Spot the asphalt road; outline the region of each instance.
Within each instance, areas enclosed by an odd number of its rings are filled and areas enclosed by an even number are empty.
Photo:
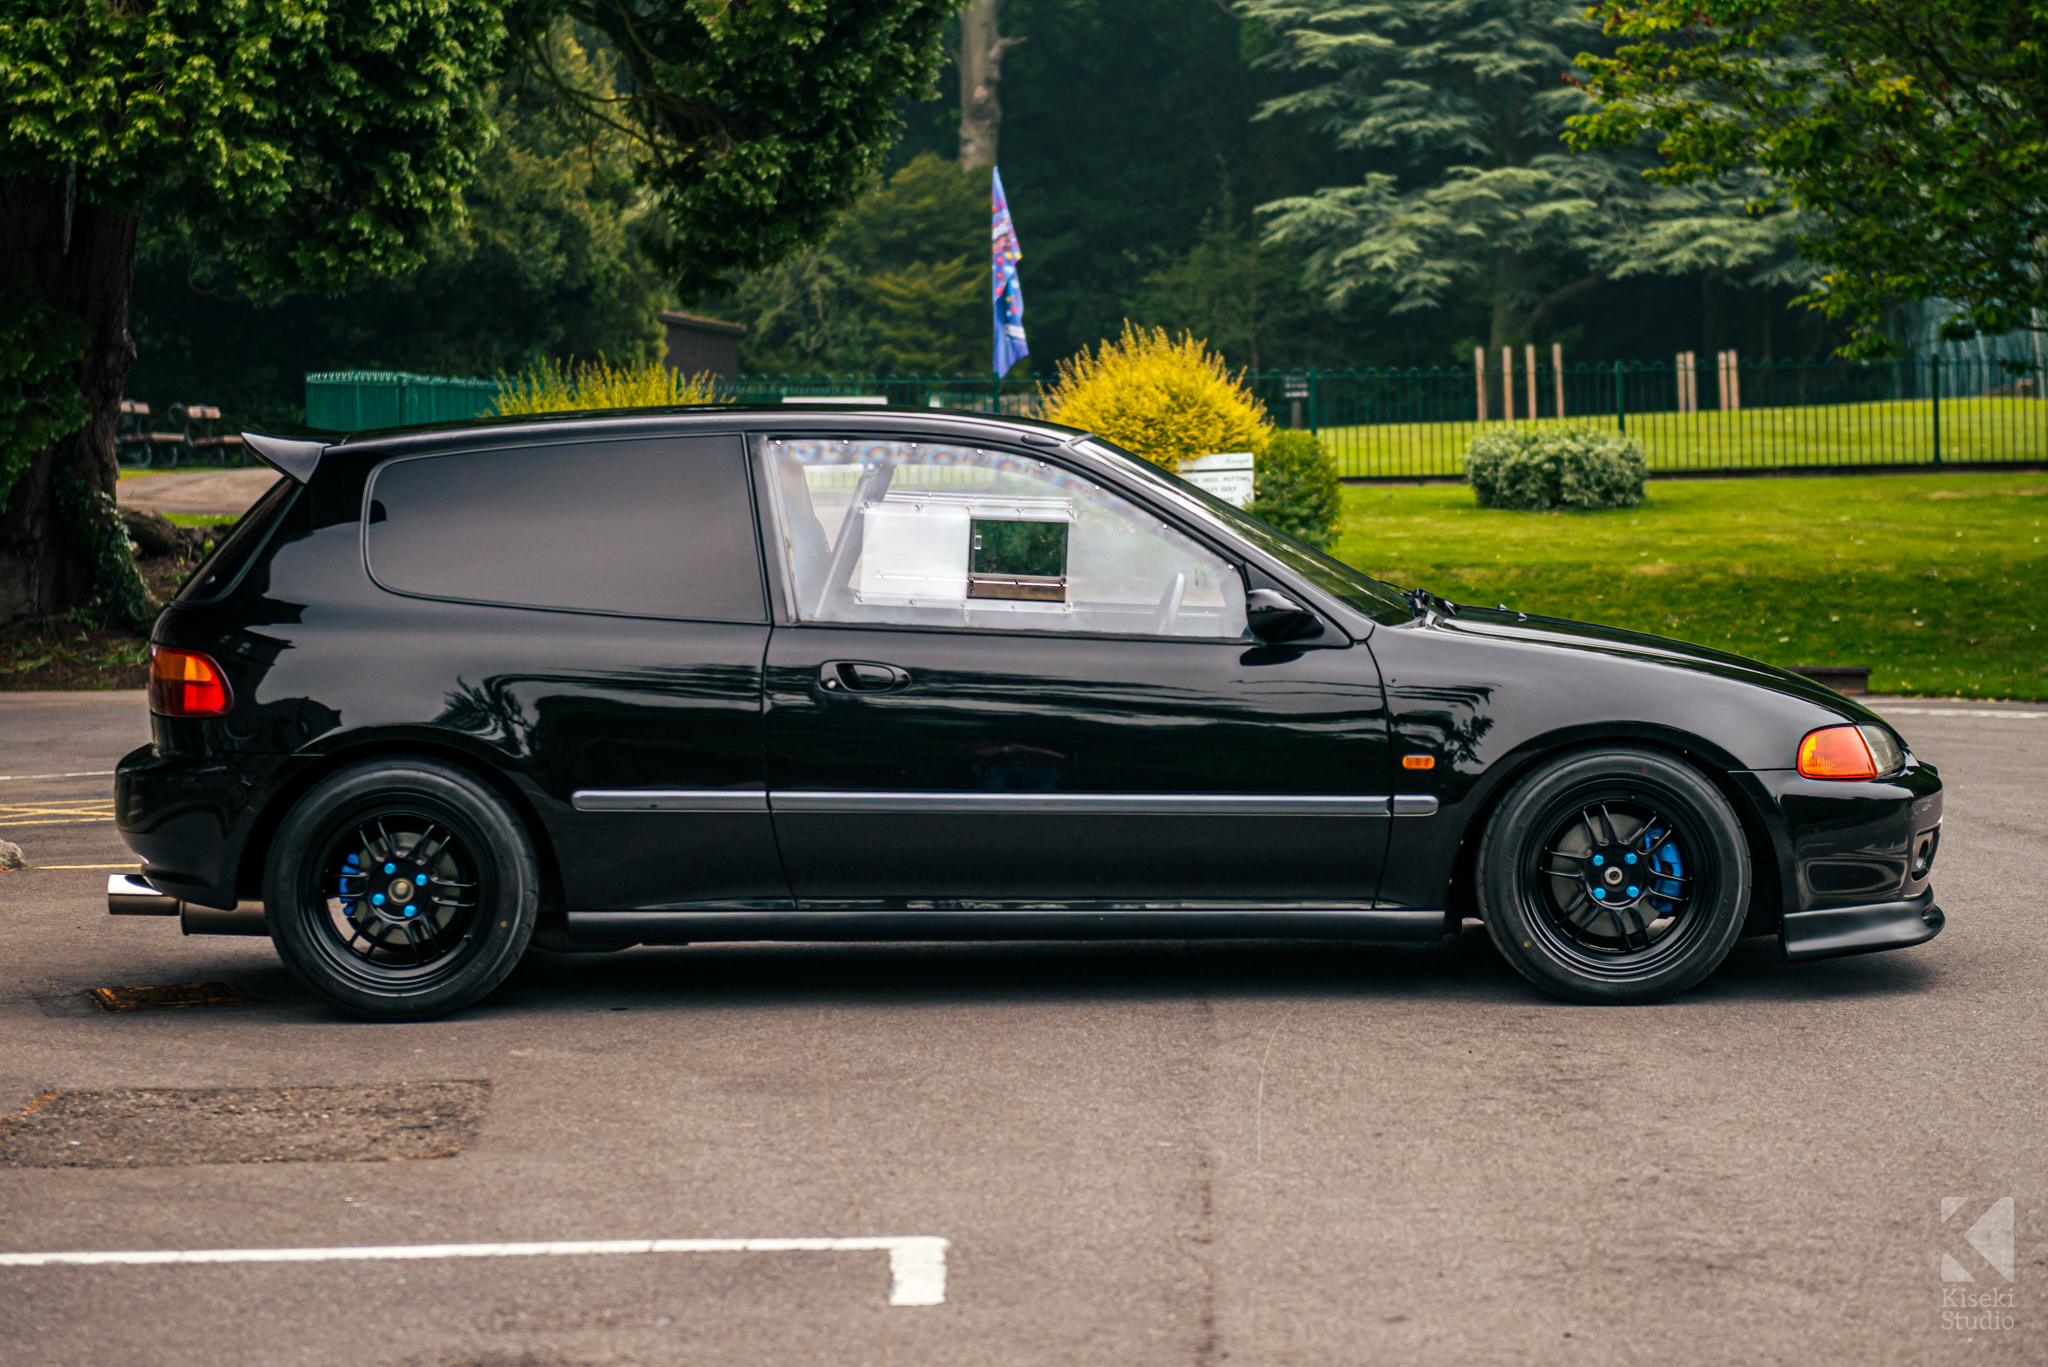
[[[645,1238],[935,1236],[951,1241],[943,1305],[891,1306],[883,1252],[703,1252],[216,1266],[0,1266],[0,1362],[30,1364],[382,1364],[517,1367],[627,1363],[2042,1363],[2048,1337],[2048,713],[1978,704],[1880,703],[1950,785],[1937,888],[1949,925],[1929,946],[1865,958],[1786,967],[1768,942],[1745,942],[1716,977],[1675,1003],[1640,1009],[1571,1008],[1540,997],[1507,971],[1475,928],[1438,948],[1268,944],[695,947],[528,965],[484,1006],[442,1023],[378,1027],[341,1020],[294,990],[263,939],[181,938],[174,922],[105,916],[103,868],[127,858],[108,820],[108,779],[21,777],[100,771],[147,732],[139,695],[0,696],[0,836],[24,845],[36,867],[0,879],[0,1117],[55,1091],[140,1088],[344,1088],[397,1097],[411,1084],[489,1080],[488,1105],[456,1157],[409,1161],[0,1168],[0,1251],[274,1248]],[[106,1014],[81,994],[97,985],[238,983],[253,1003]],[[2016,1276],[2008,1283],[1964,1233],[2008,1196],[2016,1213]],[[1943,1254],[1976,1279],[1945,1290],[1998,1297],[1989,1329],[1944,1322]]]

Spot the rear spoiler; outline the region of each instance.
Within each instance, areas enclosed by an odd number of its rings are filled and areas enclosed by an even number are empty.
[[[308,483],[329,444],[318,441],[288,439],[245,431],[242,435],[245,444],[266,465],[300,485]]]

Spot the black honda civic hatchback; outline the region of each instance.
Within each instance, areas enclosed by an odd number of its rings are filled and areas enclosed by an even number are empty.
[[[1097,437],[1049,424],[921,410],[706,408],[492,420],[311,442],[248,436],[281,477],[158,620],[151,647],[152,742],[119,763],[117,822],[143,869],[110,885],[111,911],[180,915],[188,932],[265,933],[303,985],[342,1011],[387,1020],[448,1012],[482,999],[533,946],[563,950],[706,941],[1260,937],[1428,940],[1480,919],[1504,957],[1539,988],[1574,1001],[1627,1004],[1667,997],[1702,981],[1743,935],[1777,936],[1792,961],[1917,945],[1943,926],[1928,880],[1940,832],[1940,781],[1876,715],[1821,686],[1757,662],[1673,641],[1397,590],[1318,553]]]

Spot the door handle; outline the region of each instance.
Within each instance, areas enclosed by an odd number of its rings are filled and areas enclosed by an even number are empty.
[[[892,665],[860,661],[829,661],[820,666],[819,687],[832,692],[889,692],[907,687],[911,681],[908,672]]]

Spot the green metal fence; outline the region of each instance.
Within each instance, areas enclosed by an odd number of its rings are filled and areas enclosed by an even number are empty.
[[[493,380],[447,378],[395,372],[341,371],[306,375],[306,423],[311,428],[340,431],[357,431],[472,418],[491,412],[499,395],[499,385]]]
[[[2039,376],[1991,358],[1958,358],[1932,354],[1892,361],[1745,361],[1731,355],[1649,363],[1529,364],[1527,351],[1508,364],[1473,367],[1269,371],[1247,374],[1245,380],[1277,425],[1317,431],[1347,477],[1458,477],[1471,438],[1503,423],[1535,422],[1626,433],[1640,442],[1653,471],[1722,471],[2048,460],[2048,413]],[[1041,400],[1039,380],[970,375],[748,375],[719,384],[720,397],[747,403],[777,403],[789,398],[870,398],[894,405],[1033,415]]]
[[[1554,424],[1624,433],[1641,443],[1653,471],[1725,471],[2048,460],[2048,413],[2040,371],[1993,359],[1928,354],[1884,362],[1740,360],[1731,354],[1649,363],[1548,364],[1523,353],[1506,364],[1470,367],[1265,371],[1244,376],[1276,424],[1318,432],[1347,477],[1458,477],[1471,438],[1504,423]],[[739,377],[716,384],[719,401],[771,405],[796,400],[865,399],[896,407],[1035,415],[1043,397],[1038,378],[870,373]],[[308,375],[307,423],[332,430],[356,430],[467,418],[490,411],[499,390],[495,381],[356,371]]]
[[[1264,372],[1247,378],[1276,423],[1314,429],[1334,452],[1343,475],[1357,477],[1459,476],[1471,437],[1505,423],[1556,424],[1624,433],[1638,441],[1655,471],[1732,471],[1766,468],[1825,468],[1966,462],[2033,462],[2048,459],[2048,412],[2038,371],[2026,375],[1996,360],[1943,358],[1939,354],[1883,362],[1813,361],[1741,361],[1732,356],[1662,362],[1557,366],[1519,361],[1504,367]]]

